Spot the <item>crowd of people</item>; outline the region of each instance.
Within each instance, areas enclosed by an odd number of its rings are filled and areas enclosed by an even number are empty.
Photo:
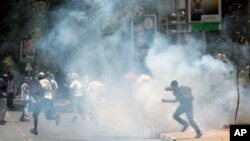
[[[13,72],[9,72],[0,76],[0,125],[5,125],[7,122],[5,118],[6,111],[10,110],[14,110],[14,99],[19,93],[22,103],[22,112],[20,116],[20,122],[28,122],[31,120],[28,113],[32,110],[33,123],[34,127],[29,131],[35,135],[38,135],[38,121],[40,113],[43,111],[47,120],[54,120],[57,126],[60,124],[60,114],[56,110],[54,106],[55,99],[59,97],[63,97],[70,101],[73,108],[74,114],[72,118],[72,123],[79,119],[78,114],[82,120],[86,120],[86,115],[90,115],[91,119],[97,124],[97,118],[95,109],[89,100],[93,99],[97,95],[101,96],[104,90],[104,86],[101,82],[93,80],[87,75],[85,75],[82,77],[75,73],[69,73],[67,76],[67,82],[63,82],[63,87],[68,89],[68,96],[63,95],[57,92],[59,87],[57,82],[54,77],[53,73],[47,72],[49,73],[39,72],[35,77],[25,76],[21,82],[20,86],[17,86],[17,82],[15,81]],[[87,97],[87,93],[90,95]]]
[[[29,122],[30,120],[29,114],[31,105],[33,110],[32,114],[33,118],[33,127],[30,131],[33,135],[38,135],[38,128],[39,114],[43,111],[47,120],[54,120],[56,125],[60,124],[61,115],[55,110],[54,104],[56,97],[61,94],[57,92],[59,87],[59,86],[52,73],[39,72],[35,78],[27,76],[25,76],[21,83],[20,88],[20,94],[22,102],[22,112],[20,116],[20,122]],[[85,120],[87,115],[91,118],[97,126],[98,124],[98,113],[97,109],[94,104],[96,100],[104,95],[105,91],[105,87],[103,83],[99,81],[95,80],[91,78],[86,74],[82,76],[76,73],[70,73],[66,76],[68,76],[67,82],[63,83],[63,87],[69,90],[69,98],[73,108],[73,113],[72,122],[74,122],[80,118],[80,120]],[[196,137],[199,138],[202,136],[202,132],[195,121],[193,117],[193,107],[192,103],[194,97],[190,98],[191,89],[188,87],[178,86],[178,82],[174,80],[171,83],[171,87],[166,88],[167,91],[171,90],[176,98],[175,100],[168,100],[162,99],[162,102],[179,102],[180,104],[173,116],[174,119],[184,126],[183,127],[182,131],[184,131],[188,128],[189,124],[193,127],[197,134]],[[6,110],[13,110],[13,100],[17,92],[17,87],[15,81],[13,72],[9,72],[1,77],[0,78],[0,125],[4,125],[8,122],[5,120]],[[144,74],[137,76],[130,72],[125,75],[125,79],[129,87],[126,87],[131,90],[150,81],[151,79],[150,75],[146,75]],[[184,120],[179,116],[184,113],[188,116],[189,123]],[[184,87],[186,91],[183,91]]]

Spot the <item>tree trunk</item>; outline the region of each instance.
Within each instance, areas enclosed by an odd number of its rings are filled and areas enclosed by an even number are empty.
[[[240,96],[239,83],[239,70],[240,72],[239,65],[240,67],[239,62],[239,61],[238,59],[236,66],[237,64],[236,76],[237,90],[237,102],[235,116],[234,122],[236,123],[238,114],[240,100]]]

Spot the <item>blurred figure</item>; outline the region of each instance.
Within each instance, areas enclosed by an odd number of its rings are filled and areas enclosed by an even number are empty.
[[[7,108],[7,102],[6,98],[7,96],[6,91],[7,91],[6,89],[7,85],[4,79],[2,78],[0,78],[0,125],[5,125],[3,124],[7,123],[4,119],[6,114]]]
[[[56,91],[58,90],[58,86],[57,82],[54,78],[54,75],[51,73],[47,75],[49,76],[47,77],[50,82],[52,86],[52,93],[54,100],[56,96]]]
[[[27,122],[25,121],[29,122],[29,118],[28,115],[29,111],[30,103],[31,102],[35,103],[35,101],[31,95],[29,89],[29,79],[30,78],[26,77],[25,76],[23,84],[21,86],[21,98],[23,106],[23,110],[22,114],[20,118],[20,121]]]
[[[91,82],[91,79],[88,75],[84,75],[83,82],[83,83],[87,85]]]
[[[104,91],[104,84],[98,81],[93,81],[89,83],[87,91],[93,93],[91,94],[96,94],[91,96],[96,97],[97,97],[102,95]]]
[[[34,78],[30,76],[28,82],[27,83],[29,86],[29,91],[31,95],[35,94],[37,90],[39,85],[38,81]]]
[[[136,81],[136,75],[132,72],[127,72],[125,75],[125,86],[128,91],[128,93],[133,93],[133,91]]]
[[[179,116],[184,113],[188,116],[187,117],[189,122],[196,132],[196,134],[195,138],[200,138],[202,135],[202,133],[196,122],[194,121],[193,116],[193,102],[192,104],[193,98],[191,88],[184,86],[178,86],[178,82],[175,80],[174,79],[171,83],[171,87],[166,87],[165,90],[168,91],[173,91],[173,93],[176,98],[175,100],[168,100],[162,99],[162,102],[179,102],[180,104],[177,108],[173,116],[173,118],[181,124],[183,125],[183,127],[182,132],[183,132],[188,128],[189,124]]]
[[[55,113],[54,107],[53,106],[53,102],[52,87],[50,81],[47,79],[46,78],[45,73],[41,72],[39,72],[37,77],[38,79],[38,86],[35,94],[34,95],[35,100],[36,102],[34,106],[33,112],[34,124],[34,128],[29,131],[35,135],[38,135],[37,127],[38,125],[38,118],[41,111],[44,110],[45,115],[47,120],[55,120],[57,126],[60,122],[60,115]]]
[[[78,113],[84,121],[85,119],[85,112],[83,108],[83,103],[84,105],[85,101],[86,85],[79,80],[79,78],[78,74],[74,73],[73,73],[71,77],[72,77],[73,80],[69,87],[72,89],[73,89],[72,101],[74,110],[74,114],[75,114],[73,117],[72,122],[75,122],[78,117],[77,116]],[[87,83],[86,81],[85,83]]]
[[[139,76],[137,80],[136,85],[139,86],[145,83],[150,81],[151,79],[152,78],[148,75],[143,74]]]
[[[9,109],[13,109],[13,101],[15,97],[16,89],[16,85],[14,79],[14,73],[12,72],[8,72],[7,75],[8,75],[7,86],[7,105]]]
[[[92,81],[88,84],[87,89],[87,105],[86,105],[89,111],[88,110],[88,114],[90,114],[90,116],[91,120],[95,122],[96,125],[98,125],[98,118],[96,117],[98,117],[97,113],[98,115],[97,107],[96,107],[98,103],[101,103],[99,102],[103,99],[104,89],[104,84],[98,81],[94,81],[96,80]]]

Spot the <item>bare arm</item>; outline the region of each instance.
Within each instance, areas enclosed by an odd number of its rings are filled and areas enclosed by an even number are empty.
[[[169,100],[162,99],[162,102],[166,103],[165,102],[173,103],[177,102],[177,99]]]
[[[172,88],[168,86],[168,87],[165,88],[165,91],[172,91]]]
[[[166,102],[173,103],[177,102],[177,99],[169,100],[162,99],[162,102]],[[168,86],[163,90],[168,91],[172,91],[173,89],[169,86]]]

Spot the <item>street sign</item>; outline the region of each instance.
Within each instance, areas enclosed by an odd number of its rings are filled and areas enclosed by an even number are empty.
[[[21,43],[20,48],[21,46],[20,55],[20,61],[23,62],[34,62],[35,58],[35,42],[31,39],[27,40],[25,40],[21,41]]]
[[[25,66],[25,71],[32,71],[33,69],[30,63],[27,63],[26,68]]]
[[[201,31],[216,30],[220,30],[221,28],[221,0],[189,0],[189,23],[191,27],[192,30]]]
[[[203,30],[204,31],[215,30],[219,30],[221,29],[221,25],[220,24],[222,23],[218,22],[192,22],[191,25],[191,29],[197,31]]]

